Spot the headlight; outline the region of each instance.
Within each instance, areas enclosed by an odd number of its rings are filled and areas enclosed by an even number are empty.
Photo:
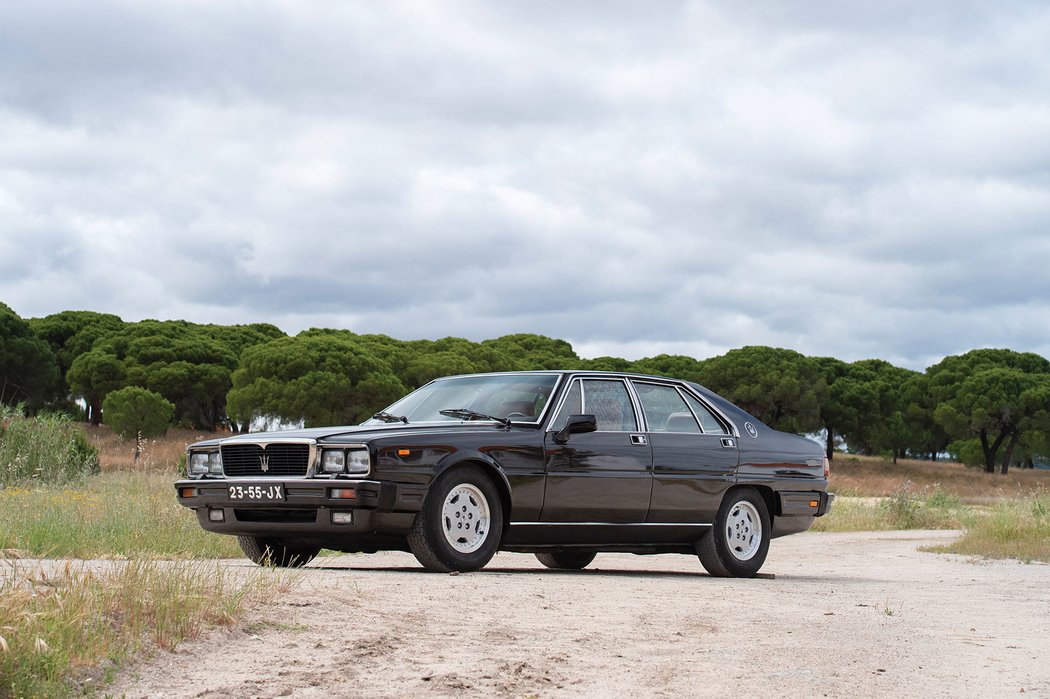
[[[209,454],[204,452],[191,452],[188,464],[188,473],[191,475],[201,475],[208,471]]]
[[[208,453],[208,472],[215,475],[223,475],[223,466],[221,452],[217,451]]]
[[[368,449],[358,449],[344,450],[323,450],[321,468],[324,473],[331,474],[348,473],[357,475],[366,474],[371,470],[370,458]]]
[[[322,463],[322,470],[326,473],[340,473],[344,471],[346,463],[345,451],[327,450],[323,452]]]
[[[347,472],[354,474],[367,474],[370,469],[370,462],[369,451],[366,449],[356,449],[347,451]]]

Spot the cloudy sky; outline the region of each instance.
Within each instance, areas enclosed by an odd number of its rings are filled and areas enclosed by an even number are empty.
[[[664,352],[706,357],[752,343],[853,360],[875,356],[919,370],[946,355],[988,345],[1050,354],[1050,8],[1045,2],[895,1],[753,2],[258,2],[208,1],[91,2],[0,2],[0,298],[25,318],[76,308],[116,313],[126,320],[173,318],[222,323],[271,322],[292,333],[313,326],[380,332],[404,339],[534,332],[570,340],[582,356],[642,357]]]

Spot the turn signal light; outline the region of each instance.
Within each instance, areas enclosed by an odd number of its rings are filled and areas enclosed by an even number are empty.
[[[333,499],[356,499],[356,489],[352,488],[335,488],[330,490],[329,497]]]
[[[397,455],[402,457],[411,455],[411,450],[409,449],[398,449],[397,451]]]
[[[819,506],[819,501],[815,500],[811,500],[809,503],[809,506],[815,508]]]
[[[190,498],[198,496],[198,489],[194,487],[182,487],[179,491],[179,496],[185,498]]]

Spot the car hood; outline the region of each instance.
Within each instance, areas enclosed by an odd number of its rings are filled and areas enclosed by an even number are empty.
[[[487,421],[418,423],[414,424],[392,423],[387,425],[351,426],[338,426],[275,431],[240,434],[200,441],[189,445],[188,448],[210,447],[229,444],[280,441],[326,441],[350,443],[403,434],[416,434],[422,432],[474,432],[507,429],[498,423]],[[523,428],[535,429],[537,425],[522,425]]]

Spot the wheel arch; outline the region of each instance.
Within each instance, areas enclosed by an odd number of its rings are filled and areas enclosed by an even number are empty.
[[[504,514],[503,533],[505,533],[509,525],[512,500],[511,495],[511,488],[509,480],[498,464],[479,455],[472,455],[442,463],[435,473],[435,479],[449,470],[461,466],[476,466],[490,477],[499,495],[501,508]]]
[[[723,501],[733,493],[745,489],[751,489],[757,492],[762,499],[767,509],[767,512],[771,525],[776,515],[776,499],[774,490],[770,486],[756,483],[739,483],[725,490],[723,497]]]
[[[765,503],[769,519],[771,524],[776,514],[776,499],[774,491],[771,487],[764,485],[754,485],[753,487],[760,495]]]

